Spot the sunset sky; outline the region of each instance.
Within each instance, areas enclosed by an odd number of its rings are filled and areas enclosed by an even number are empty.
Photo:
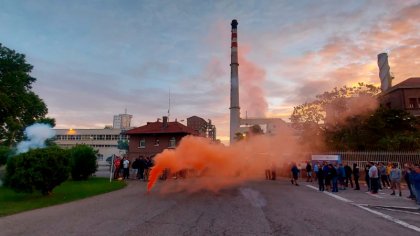
[[[420,77],[420,0],[385,1],[275,1],[183,1],[179,0],[133,1],[38,1],[0,0],[0,43],[27,56],[27,61],[35,67],[32,74],[37,80],[32,88],[47,104],[50,117],[56,118],[57,128],[102,128],[106,125],[112,125],[113,115],[124,113],[125,108],[133,117],[133,126],[140,126],[167,114],[169,91],[171,91],[171,119],[183,120],[193,115],[212,120],[216,126],[218,138],[226,142],[229,132],[230,54],[230,23],[233,18],[238,20],[240,103],[242,117],[246,111],[249,117],[280,117],[287,121],[294,107],[312,99],[315,95],[332,89],[336,86],[352,85],[360,81],[379,84],[377,61],[377,54],[388,51],[391,70],[395,76],[394,85],[410,77]]]

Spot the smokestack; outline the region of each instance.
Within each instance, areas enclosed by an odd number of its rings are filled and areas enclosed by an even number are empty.
[[[381,82],[381,90],[384,92],[390,88],[392,87],[392,81],[393,77],[391,75],[390,71],[390,67],[388,63],[388,57],[387,53],[380,53],[382,54],[378,54],[378,59],[379,75]]]
[[[232,144],[235,140],[235,133],[238,132],[240,124],[240,118],[239,95],[239,91],[238,68],[239,67],[238,60],[238,52],[237,29],[238,22],[235,18],[231,23],[232,28],[231,31],[231,65],[230,63],[231,71],[231,76],[230,107],[230,143]]]
[[[168,127],[168,117],[167,116],[163,116],[163,125],[162,123],[163,127],[164,128]]]

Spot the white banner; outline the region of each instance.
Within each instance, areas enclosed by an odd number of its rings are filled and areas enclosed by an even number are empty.
[[[312,155],[312,160],[321,161],[321,160],[330,161],[339,161],[341,159],[340,156],[341,155]]]

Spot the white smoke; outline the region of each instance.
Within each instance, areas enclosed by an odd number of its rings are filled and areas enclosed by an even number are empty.
[[[55,132],[50,125],[46,124],[36,123],[26,128],[24,132],[27,139],[27,140],[20,142],[17,146],[17,154],[22,153],[24,153],[30,150],[30,149],[41,148],[45,147],[45,142],[46,140],[55,136]]]

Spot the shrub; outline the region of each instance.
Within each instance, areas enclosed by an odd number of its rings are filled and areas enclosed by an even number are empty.
[[[29,151],[10,158],[7,163],[5,181],[5,185],[8,186],[18,192],[32,192],[36,190],[41,192],[43,195],[47,195],[51,194],[53,189],[68,179],[69,173],[69,160],[67,151],[56,147],[48,147],[50,148],[37,149],[33,149]]]
[[[97,169],[96,156],[96,151],[89,146],[85,145],[77,145],[70,150],[71,166],[71,175],[73,180],[87,180],[89,176],[95,173]]]

